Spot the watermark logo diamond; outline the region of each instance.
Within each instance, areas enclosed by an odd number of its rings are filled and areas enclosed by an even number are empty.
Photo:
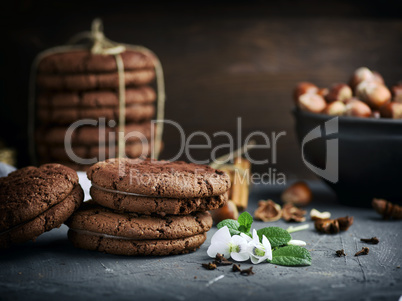
[[[306,160],[305,155],[304,148],[305,144],[311,141],[322,137],[321,130],[321,126],[317,126],[306,135],[303,140],[301,145],[302,153],[302,159],[305,165],[316,174],[321,177],[333,183],[337,183],[339,179],[339,143],[338,138],[326,139],[326,160],[325,169],[320,168],[312,164]],[[335,117],[325,122],[324,126],[324,130],[325,136],[327,136],[338,133],[339,118]]]

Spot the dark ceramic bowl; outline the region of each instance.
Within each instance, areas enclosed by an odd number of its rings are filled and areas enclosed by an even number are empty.
[[[347,205],[369,207],[373,198],[384,198],[390,201],[401,203],[402,199],[402,120],[347,117],[338,117],[338,132],[325,137],[324,132],[325,123],[334,117],[328,115],[305,112],[294,108],[293,113],[296,121],[296,132],[301,146],[304,137],[317,126],[321,126],[322,138],[312,140],[304,144],[304,157],[310,163],[322,169],[326,168],[326,139],[338,139],[339,147],[338,163],[339,169],[339,180],[335,183],[325,180],[336,193],[340,202]]]

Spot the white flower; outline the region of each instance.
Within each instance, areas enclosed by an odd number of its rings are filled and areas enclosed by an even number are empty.
[[[306,246],[306,242],[301,240],[291,240],[286,244],[289,245],[301,246]]]
[[[231,236],[228,227],[224,226],[216,232],[213,236],[211,240],[211,244],[207,251],[207,255],[214,258],[218,252],[227,258],[232,258],[237,261],[245,261],[249,259],[249,244],[248,246],[247,241],[244,237],[237,235]]]
[[[269,241],[265,235],[262,236],[262,244],[260,241],[256,230],[254,228],[253,231],[253,237],[251,241],[249,241],[250,253],[250,258],[253,264],[257,264],[267,260],[267,259],[271,260],[272,258],[272,252],[271,245]]]

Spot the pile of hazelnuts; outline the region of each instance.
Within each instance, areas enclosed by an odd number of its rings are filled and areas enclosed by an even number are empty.
[[[314,113],[321,113],[336,116],[347,116],[364,117],[383,118],[402,119],[402,82],[389,89],[385,86],[383,78],[380,74],[365,67],[356,69],[348,84],[344,83],[334,84],[330,89],[324,88],[320,88],[309,82],[300,82],[296,87],[294,91],[294,99],[298,107],[302,110]]]

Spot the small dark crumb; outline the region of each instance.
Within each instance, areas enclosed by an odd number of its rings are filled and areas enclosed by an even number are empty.
[[[246,276],[252,275],[256,274],[252,271],[253,267],[249,267],[251,268],[245,269],[240,271],[240,274]]]
[[[218,253],[217,252],[214,263],[217,265],[227,266],[228,265],[232,265],[233,263],[224,257],[222,254]]]
[[[400,269],[398,268],[400,268],[399,264],[396,268]]]
[[[338,257],[345,256],[347,255],[342,248],[341,250],[337,250],[336,253],[336,254]]]
[[[211,262],[207,263],[208,264],[203,263],[202,265],[205,269],[209,270],[213,270],[217,268],[216,264],[215,264]]]
[[[194,276],[194,279],[197,279],[197,276]]]
[[[379,243],[379,239],[376,237],[371,237],[373,238],[365,239],[364,238],[360,239],[362,242],[373,244],[377,244]]]
[[[362,250],[356,253],[355,256],[363,255],[367,255],[369,252],[369,248],[367,247],[363,247]]]
[[[277,266],[274,267],[277,268]]]
[[[236,264],[233,264],[232,269],[233,272],[241,272],[240,265]]]

